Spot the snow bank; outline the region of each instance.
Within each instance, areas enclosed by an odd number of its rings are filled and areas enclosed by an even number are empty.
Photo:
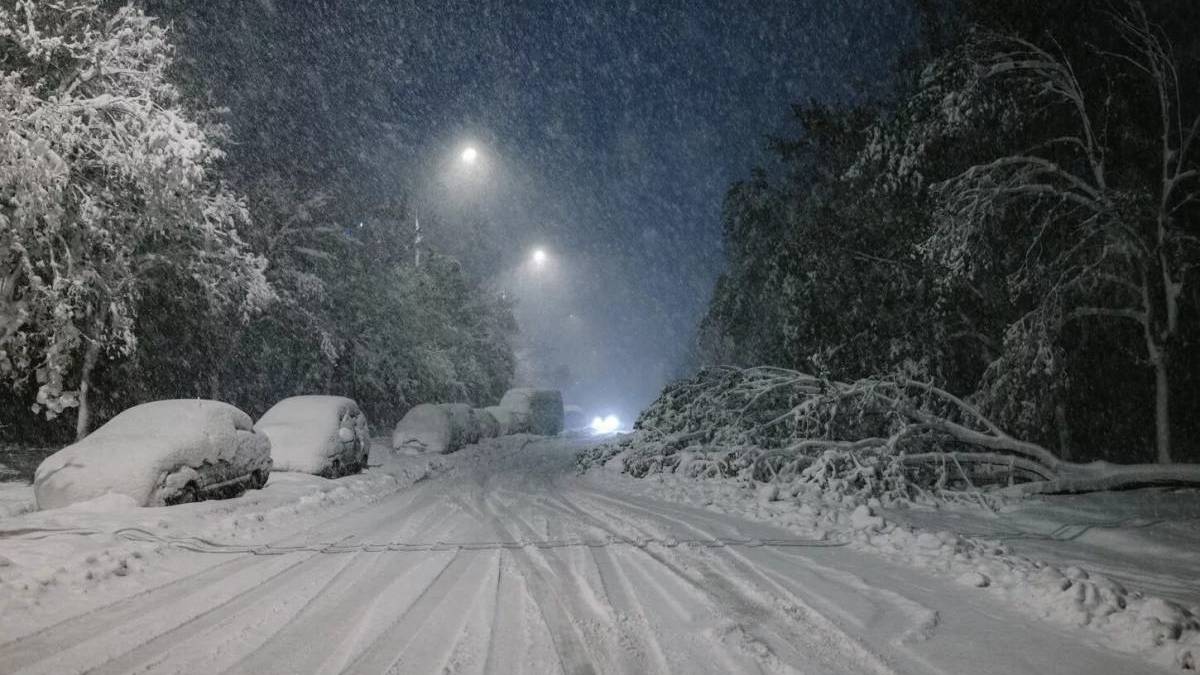
[[[260,418],[253,428],[270,438],[274,471],[294,471],[334,477],[357,473],[366,465],[370,441],[367,419],[353,399],[336,396],[311,395],[287,398],[277,403]]]
[[[254,431],[250,417],[230,404],[205,400],[167,400],[143,404],[124,411],[84,439],[46,458],[35,472],[34,491],[39,509],[52,509],[114,493],[126,495],[140,506],[161,506],[189,492],[198,496],[220,496],[211,493],[237,494],[246,486],[258,486],[272,467],[269,438]]]
[[[421,404],[412,408],[397,424],[393,432],[392,447],[394,451],[409,454],[443,454],[451,452],[456,448],[452,447],[452,423],[450,414],[447,410],[435,404]]]
[[[25,483],[24,482],[0,482],[0,519],[19,515],[30,512],[35,511],[37,508],[32,486]]]
[[[550,436],[558,435],[563,429],[564,419],[564,410],[561,393],[557,390],[525,388],[516,388],[504,393],[499,406],[511,410],[516,428],[512,429],[512,433],[526,431],[534,434]],[[527,428],[520,428],[523,422]]]

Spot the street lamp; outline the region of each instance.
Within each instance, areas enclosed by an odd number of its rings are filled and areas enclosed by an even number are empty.
[[[533,250],[532,259],[535,265],[539,267],[543,266],[547,262],[548,256],[545,250],[541,248]]]
[[[442,181],[457,174],[459,179],[473,177],[477,179],[478,171],[475,167],[481,158],[480,153],[476,146],[468,144],[462,147],[458,155],[459,164],[462,168],[456,172],[452,166],[442,166],[451,170],[443,172]],[[413,246],[414,254],[414,263],[418,268],[421,263],[421,244],[424,238],[422,234],[416,207],[414,205],[414,242]]]

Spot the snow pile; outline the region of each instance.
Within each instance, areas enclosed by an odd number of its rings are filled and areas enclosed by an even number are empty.
[[[500,407],[512,411],[511,433],[527,432],[538,435],[551,436],[557,435],[563,430],[564,410],[561,393],[557,390],[525,388],[515,388],[506,392],[500,402]]]
[[[231,492],[239,492],[232,483],[267,474],[271,468],[270,443],[266,436],[255,432],[249,416],[229,404],[204,400],[165,400],[139,405],[122,412],[82,441],[67,447],[45,459],[35,473],[34,489],[39,508],[51,509],[93,499],[110,492],[126,495],[142,506],[158,506],[169,502],[188,490],[194,490],[199,496],[228,484]]]
[[[255,425],[255,430],[264,434],[270,439],[274,471],[296,471],[333,477],[359,472],[366,464],[370,441],[367,419],[352,399],[336,396],[311,395],[291,397],[279,402],[266,412]]]
[[[0,519],[11,517],[34,511],[37,509],[32,487],[22,482],[0,482]]]

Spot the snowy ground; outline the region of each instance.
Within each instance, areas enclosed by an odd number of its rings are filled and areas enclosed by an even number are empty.
[[[819,532],[797,507],[729,486],[633,479],[601,471],[575,475],[577,441],[509,437],[469,448],[432,466],[415,457],[391,469],[335,481],[274,473],[267,488],[236,500],[154,509],[105,511],[102,505],[0,518],[0,636],[0,669],[7,673],[237,672],[242,673],[433,673],[437,672],[548,673],[1164,673],[1144,657],[1110,650],[1096,631],[1052,621],[1033,621],[1010,599],[871,549],[860,539],[841,539],[836,527]]]

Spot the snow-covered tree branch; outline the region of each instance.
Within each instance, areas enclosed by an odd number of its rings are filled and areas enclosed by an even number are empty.
[[[1128,72],[1121,76],[1152,93],[1159,120],[1157,166],[1114,166],[1106,130],[1116,124],[1109,91],[1086,92],[1071,61],[1023,38],[991,36],[982,41],[980,63],[987,77],[1001,79],[1028,111],[1049,106],[1065,106],[1075,126],[1067,136],[1053,136],[1040,143],[1041,153],[1003,156],[972,167],[936,187],[943,205],[942,225],[928,245],[949,260],[968,259],[979,236],[966,233],[991,229],[1011,209],[1030,209],[1034,216],[1026,262],[1012,279],[1017,288],[1032,290],[1042,296],[1037,312],[1055,319],[1038,321],[1051,329],[1039,333],[1052,343],[1067,322],[1088,319],[1130,319],[1140,325],[1144,338],[1144,357],[1154,372],[1157,458],[1164,463],[1171,461],[1170,378],[1182,331],[1180,319],[1186,270],[1197,254],[1195,242],[1187,236],[1188,217],[1178,211],[1189,197],[1182,193],[1196,180],[1198,163],[1191,151],[1200,121],[1200,110],[1183,111],[1179,71],[1168,39],[1150,21],[1141,5],[1131,1],[1109,15],[1127,48],[1121,53],[1092,48],[1091,59],[1108,59]],[[1113,171],[1126,177],[1116,185],[1109,180]],[[1146,176],[1144,181],[1129,181],[1129,176]]]
[[[202,125],[184,109],[179,91],[166,77],[174,56],[164,28],[131,5],[109,12],[96,0],[16,1],[0,5],[0,129],[0,243],[5,266],[5,330],[0,333],[0,373],[9,381],[37,381],[36,409],[51,417],[78,405],[78,436],[89,428],[89,390],[92,371],[105,354],[129,354],[137,342],[134,326],[136,300],[155,276],[145,273],[148,265],[169,264],[201,287],[214,309],[234,306],[247,313],[272,294],[263,278],[263,261],[248,252],[237,231],[248,221],[244,203],[220,183],[212,168],[222,157],[219,130]]]

